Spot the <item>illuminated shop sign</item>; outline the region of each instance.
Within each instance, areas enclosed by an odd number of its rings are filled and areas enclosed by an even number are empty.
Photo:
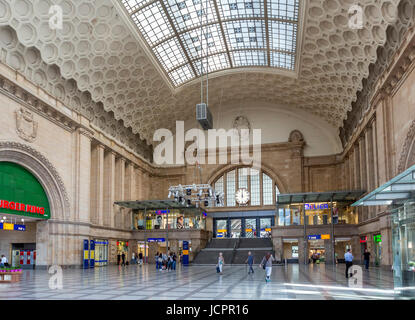
[[[156,210],[155,214],[156,213],[158,215],[160,215],[170,213],[170,210]]]
[[[320,235],[310,235],[308,236],[308,240],[326,240],[330,239],[330,234],[322,234]]]
[[[377,243],[381,242],[382,241],[381,236],[379,233],[378,235],[374,235],[374,242]]]
[[[305,210],[320,210],[329,209],[329,205],[326,203],[316,204],[312,204],[306,203],[305,206]]]
[[[0,223],[0,230],[18,231],[26,231],[26,227],[25,225],[21,225],[9,223]]]
[[[367,243],[367,236],[362,236],[360,239],[360,243]]]
[[[165,242],[165,238],[148,238],[147,241],[150,242]]]
[[[44,215],[45,213],[45,208],[27,204],[19,203],[11,201],[4,200],[0,200],[0,208],[13,210],[15,211],[19,211]]]

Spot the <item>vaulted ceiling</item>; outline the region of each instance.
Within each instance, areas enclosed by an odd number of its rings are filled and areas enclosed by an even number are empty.
[[[157,56],[141,28],[134,21],[124,4],[137,2],[137,8],[141,8],[144,4],[160,2],[171,7],[178,6],[183,0],[63,0],[59,1],[39,0],[0,0],[0,43],[2,50],[1,59],[56,96],[69,106],[81,111],[96,123],[120,135],[120,124],[151,144],[154,130],[160,128],[173,128],[176,120],[194,119],[195,106],[200,100],[199,84],[197,80],[179,82],[169,79],[169,70],[159,63],[161,55]],[[295,53],[296,65],[288,74],[283,65],[275,66],[269,65],[271,48],[243,47],[239,49],[241,59],[246,59],[252,51],[265,52],[267,64],[259,66],[253,62],[238,68],[235,64],[229,36],[218,24],[222,39],[229,44],[224,53],[228,64],[209,76],[209,105],[224,105],[228,102],[247,101],[265,101],[287,106],[301,108],[319,116],[333,126],[339,128],[349,111],[358,91],[362,89],[362,79],[368,76],[368,66],[376,60],[377,48],[386,42],[386,27],[394,23],[399,0],[359,0],[363,10],[363,29],[353,29],[349,27],[349,10],[355,0],[300,0]],[[51,30],[49,26],[49,9],[52,4],[59,4],[63,10],[64,21],[62,30]],[[234,0],[208,0],[211,6],[220,3],[245,6],[248,2],[257,8],[267,8],[267,0]],[[260,25],[270,18],[265,15],[254,17],[248,10],[242,21],[257,21]],[[262,41],[269,42],[272,37],[272,29],[263,30]],[[296,2],[293,0],[271,0],[282,6]],[[193,62],[185,57],[181,64],[190,66]],[[171,39],[179,38],[183,35],[176,32]],[[181,52],[189,49],[179,45]],[[168,24],[174,21],[158,21]],[[275,53],[283,49],[275,47]]]

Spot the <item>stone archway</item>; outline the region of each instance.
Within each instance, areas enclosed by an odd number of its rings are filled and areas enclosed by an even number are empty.
[[[51,220],[58,221],[63,221],[69,219],[70,205],[68,196],[62,180],[53,165],[39,152],[30,146],[16,142],[8,142],[0,141],[0,161],[10,162],[19,164],[33,174],[42,186],[47,196],[49,202],[51,218],[50,220],[36,222],[36,249],[37,253],[36,264],[37,267],[43,267],[65,261],[67,255],[65,251],[58,252],[57,240],[53,238],[52,234],[54,229],[49,221]]]
[[[409,129],[405,140],[401,150],[398,166],[397,170],[399,174],[409,167],[415,164],[415,120],[413,120]]]

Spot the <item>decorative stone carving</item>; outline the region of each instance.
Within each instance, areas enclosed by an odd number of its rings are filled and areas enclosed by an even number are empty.
[[[304,142],[304,138],[302,134],[299,130],[294,130],[290,133],[288,141],[291,142],[297,143],[302,142]]]
[[[28,142],[32,142],[36,139],[37,135],[38,126],[38,122],[34,120],[34,115],[30,111],[23,109],[25,108],[20,108],[19,110],[15,111],[16,121],[16,130],[19,137]]]
[[[413,120],[409,129],[401,151],[399,160],[398,165],[398,173],[400,173],[415,163],[415,120]]]
[[[343,146],[346,146],[364,116],[368,112],[370,105],[370,100],[375,94],[374,90],[378,81],[383,73],[390,66],[394,54],[402,44],[405,39],[406,32],[413,26],[415,21],[414,16],[414,2],[411,0],[400,0],[398,8],[398,15],[396,21],[386,29],[386,44],[378,49],[375,61],[370,64],[368,68],[369,73],[366,78],[362,80],[362,88],[356,95],[356,99],[352,104],[352,108],[347,112],[347,116],[340,131],[340,136]],[[391,77],[383,87],[379,88],[379,92],[383,91],[390,95],[392,90],[409,66],[409,61],[413,61],[415,54],[415,50],[408,53],[408,59],[401,59],[402,68],[396,68],[395,75]]]
[[[0,46],[6,63],[45,90],[52,93],[68,105],[84,113],[101,128],[124,143],[135,143],[139,152],[151,153],[151,149],[140,138],[151,144],[154,130],[160,128],[173,129],[176,120],[194,119],[193,108],[199,99],[198,83],[186,85],[173,93],[150,61],[110,0],[89,0],[77,1],[57,0],[56,4],[65,8],[64,15],[73,19],[65,19],[62,30],[50,30],[48,23],[49,18],[47,0],[20,0],[16,3],[6,0],[0,0],[1,13],[0,22]],[[247,100],[268,102],[300,107],[324,119],[336,127],[340,127],[356,96],[356,91],[363,89],[362,78],[369,76],[369,65],[376,60],[376,50],[386,42],[387,27],[393,23],[389,13],[393,12],[400,0],[365,1],[360,3],[365,14],[364,29],[358,30],[348,28],[348,10],[352,2],[343,0],[309,0],[305,15],[303,47],[299,49],[301,70],[297,79],[277,74],[254,72],[232,72],[209,79],[210,105],[216,105]],[[411,10],[403,10],[408,15]],[[411,0],[402,0],[409,4]],[[406,20],[413,20],[411,15]]]
[[[248,142],[249,142],[249,135],[251,132],[251,126],[249,120],[244,116],[237,116],[234,120],[233,124],[233,128],[237,130],[238,132],[239,138],[240,136],[241,141]],[[248,134],[246,134],[242,135],[241,129],[242,130],[243,129],[248,130]]]

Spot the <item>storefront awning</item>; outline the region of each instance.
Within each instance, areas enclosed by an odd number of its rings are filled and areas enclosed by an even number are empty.
[[[352,191],[350,190],[348,191],[342,191],[320,192],[299,193],[283,194],[279,194],[277,200],[277,205],[282,205],[298,203],[307,202],[305,203],[316,202],[329,202],[332,200],[338,202],[352,202],[357,200],[361,196],[366,192],[360,190],[356,190]]]
[[[158,210],[167,209],[193,209],[197,208],[193,205],[191,205],[187,206],[177,202],[175,200],[171,200],[167,199],[168,200],[155,200],[133,201],[119,201],[113,202],[117,205],[128,208],[132,209],[143,210],[145,209],[150,210],[155,210],[160,209]]]
[[[410,199],[414,199],[415,193],[415,165],[409,168],[389,181],[373,191],[361,199],[351,205],[354,206],[364,206],[387,205],[398,204],[403,203]]]

